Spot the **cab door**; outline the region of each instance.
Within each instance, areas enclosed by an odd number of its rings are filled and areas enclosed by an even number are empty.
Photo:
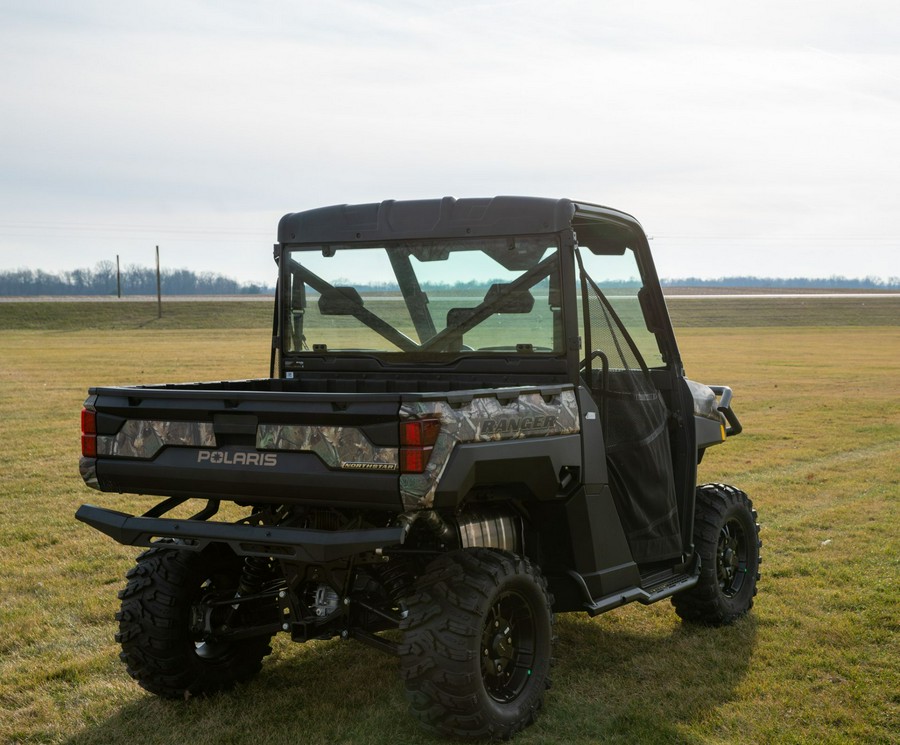
[[[640,251],[641,232],[618,231],[616,241],[596,240],[600,232],[579,231],[576,255],[581,308],[584,374],[600,413],[611,489],[635,562],[645,564],[676,559],[685,553],[683,526],[692,520],[694,463],[686,454],[691,429],[685,426],[683,380],[680,375],[680,364],[663,302],[664,323],[660,321],[659,306],[663,299],[648,255]],[[690,477],[690,494],[685,479]],[[654,303],[653,292],[660,294]]]

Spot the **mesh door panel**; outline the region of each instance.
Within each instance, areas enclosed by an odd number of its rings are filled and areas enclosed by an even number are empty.
[[[635,561],[642,563],[675,557],[681,554],[681,540],[668,429],[668,412],[659,392],[654,385],[639,353],[614,311],[597,286],[582,269],[581,274],[585,322],[586,349],[603,353],[591,358],[589,375],[600,410],[612,491]]]

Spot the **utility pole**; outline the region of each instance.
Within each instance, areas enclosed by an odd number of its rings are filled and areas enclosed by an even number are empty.
[[[120,262],[120,258],[118,254],[116,258],[117,274],[117,297],[121,300],[121,285]]]
[[[161,286],[160,267],[159,248],[157,244],[156,249],[156,273],[157,287],[158,309],[158,317],[160,320],[162,316],[161,295]]]

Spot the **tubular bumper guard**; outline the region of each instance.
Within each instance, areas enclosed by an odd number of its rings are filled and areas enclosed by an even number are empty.
[[[403,527],[393,527],[343,531],[332,531],[273,526],[261,526],[190,519],[183,520],[132,515],[87,504],[77,509],[76,518],[125,545],[154,546],[158,545],[197,551],[201,550],[211,543],[227,543],[238,555],[283,558],[308,563],[324,563],[403,543],[405,535]]]

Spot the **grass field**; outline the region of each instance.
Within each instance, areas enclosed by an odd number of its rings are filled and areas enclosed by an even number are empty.
[[[58,302],[0,302],[0,330],[58,330],[73,331],[85,329],[245,329],[270,327],[272,320],[272,306],[265,302],[196,301],[163,302],[162,318],[158,318],[158,307],[156,302],[69,302],[62,300]],[[865,297],[792,297],[748,298],[740,295],[712,299],[672,296],[666,300],[675,328],[750,326],[754,327],[789,326],[879,326],[900,324],[900,293],[889,296]]]
[[[861,325],[860,312],[810,298],[802,313],[768,302],[670,301],[689,376],[705,382],[731,385],[746,433],[709,452],[701,468],[701,479],[734,483],[749,492],[761,514],[764,562],[760,593],[752,614],[728,629],[704,629],[681,625],[668,603],[624,608],[596,618],[572,614],[559,617],[557,661],[544,715],[516,743],[900,742],[900,376],[900,306],[892,298],[864,317],[881,323]],[[19,303],[0,306],[0,742],[85,743],[430,743],[407,714],[394,660],[352,642],[321,642],[300,646],[278,639],[259,679],[229,694],[185,703],[159,701],[135,686],[118,661],[113,619],[123,575],[137,554],[75,521],[72,513],[85,500],[128,511],[146,509],[148,500],[129,495],[102,495],[85,488],[77,472],[79,413],[88,385],[253,377],[267,374],[269,310],[263,303],[203,304],[203,319],[191,314],[190,303],[166,306],[161,324],[151,303],[128,318],[99,317],[96,303],[56,304],[26,310]]]

